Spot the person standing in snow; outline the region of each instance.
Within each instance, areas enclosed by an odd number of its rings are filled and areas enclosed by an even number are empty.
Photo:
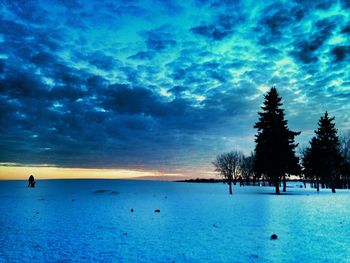
[[[30,187],[34,188],[35,187],[35,183],[36,183],[33,175],[30,175],[29,179],[28,180],[28,187]]]

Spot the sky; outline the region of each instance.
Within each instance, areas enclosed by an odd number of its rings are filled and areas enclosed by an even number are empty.
[[[297,139],[301,146],[306,145],[312,136],[319,118],[326,110],[336,118],[336,125],[340,132],[350,129],[350,0],[330,1],[279,1],[191,0],[185,1],[141,0],[118,1],[106,0],[53,0],[39,1],[1,0],[0,25],[0,178],[26,178],[30,172],[40,173],[44,177],[93,177],[133,177],[155,176],[166,178],[181,176],[194,178],[216,176],[211,162],[222,152],[239,150],[248,155],[254,148],[254,127],[264,94],[275,85],[283,99],[286,116],[290,129],[303,132]]]

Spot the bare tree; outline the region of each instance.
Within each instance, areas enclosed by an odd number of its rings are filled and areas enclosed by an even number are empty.
[[[229,186],[229,194],[232,194],[232,184],[234,180],[236,180],[237,177],[239,173],[240,164],[241,164],[243,158],[243,154],[240,152],[236,151],[232,151],[232,152],[225,153],[218,155],[216,159],[213,163],[216,169],[214,170],[221,174]]]
[[[251,179],[253,182],[255,186],[254,169],[253,163],[254,161],[254,157],[253,153],[249,156],[243,156],[242,161],[240,165],[241,169],[241,174],[242,176],[245,180],[247,184],[248,185]]]
[[[350,130],[341,133],[339,140],[340,138],[340,144],[341,150],[345,159],[349,160],[350,158]]]
[[[344,132],[343,131],[340,137],[340,146],[342,154],[344,159],[342,167],[341,186],[342,188],[346,188],[350,189],[350,130],[348,130]]]

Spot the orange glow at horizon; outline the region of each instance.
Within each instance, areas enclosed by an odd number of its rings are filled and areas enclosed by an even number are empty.
[[[69,168],[37,166],[0,166],[0,180],[27,180],[31,174],[37,179],[78,179],[82,178],[93,179],[127,179],[141,177],[148,177],[157,176],[162,175],[156,171],[147,171],[123,169],[109,169]]]

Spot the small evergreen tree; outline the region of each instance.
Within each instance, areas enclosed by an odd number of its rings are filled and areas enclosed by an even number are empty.
[[[337,133],[337,129],[335,128],[334,117],[330,118],[327,112],[320,119],[318,123],[318,128],[315,132],[315,137],[310,141],[310,146],[303,156],[303,164],[306,174],[316,176],[316,180],[318,183],[318,177],[323,189],[325,186],[331,188],[333,193],[335,193],[335,189],[338,183],[342,167],[344,162],[344,158],[340,148],[340,142]]]
[[[262,107],[262,112],[259,112],[259,120],[254,126],[258,131],[255,141],[256,142],[255,151],[254,170],[259,175],[264,174],[274,185],[276,189],[276,194],[280,194],[279,187],[281,178],[283,178],[283,191],[286,191],[286,174],[294,174],[300,171],[298,156],[297,158],[295,154],[295,149],[298,145],[294,143],[294,138],[301,133],[290,131],[287,125],[287,120],[284,119],[284,110],[280,108],[282,107],[281,99],[275,87],[272,87],[270,91],[265,95],[265,99]]]

